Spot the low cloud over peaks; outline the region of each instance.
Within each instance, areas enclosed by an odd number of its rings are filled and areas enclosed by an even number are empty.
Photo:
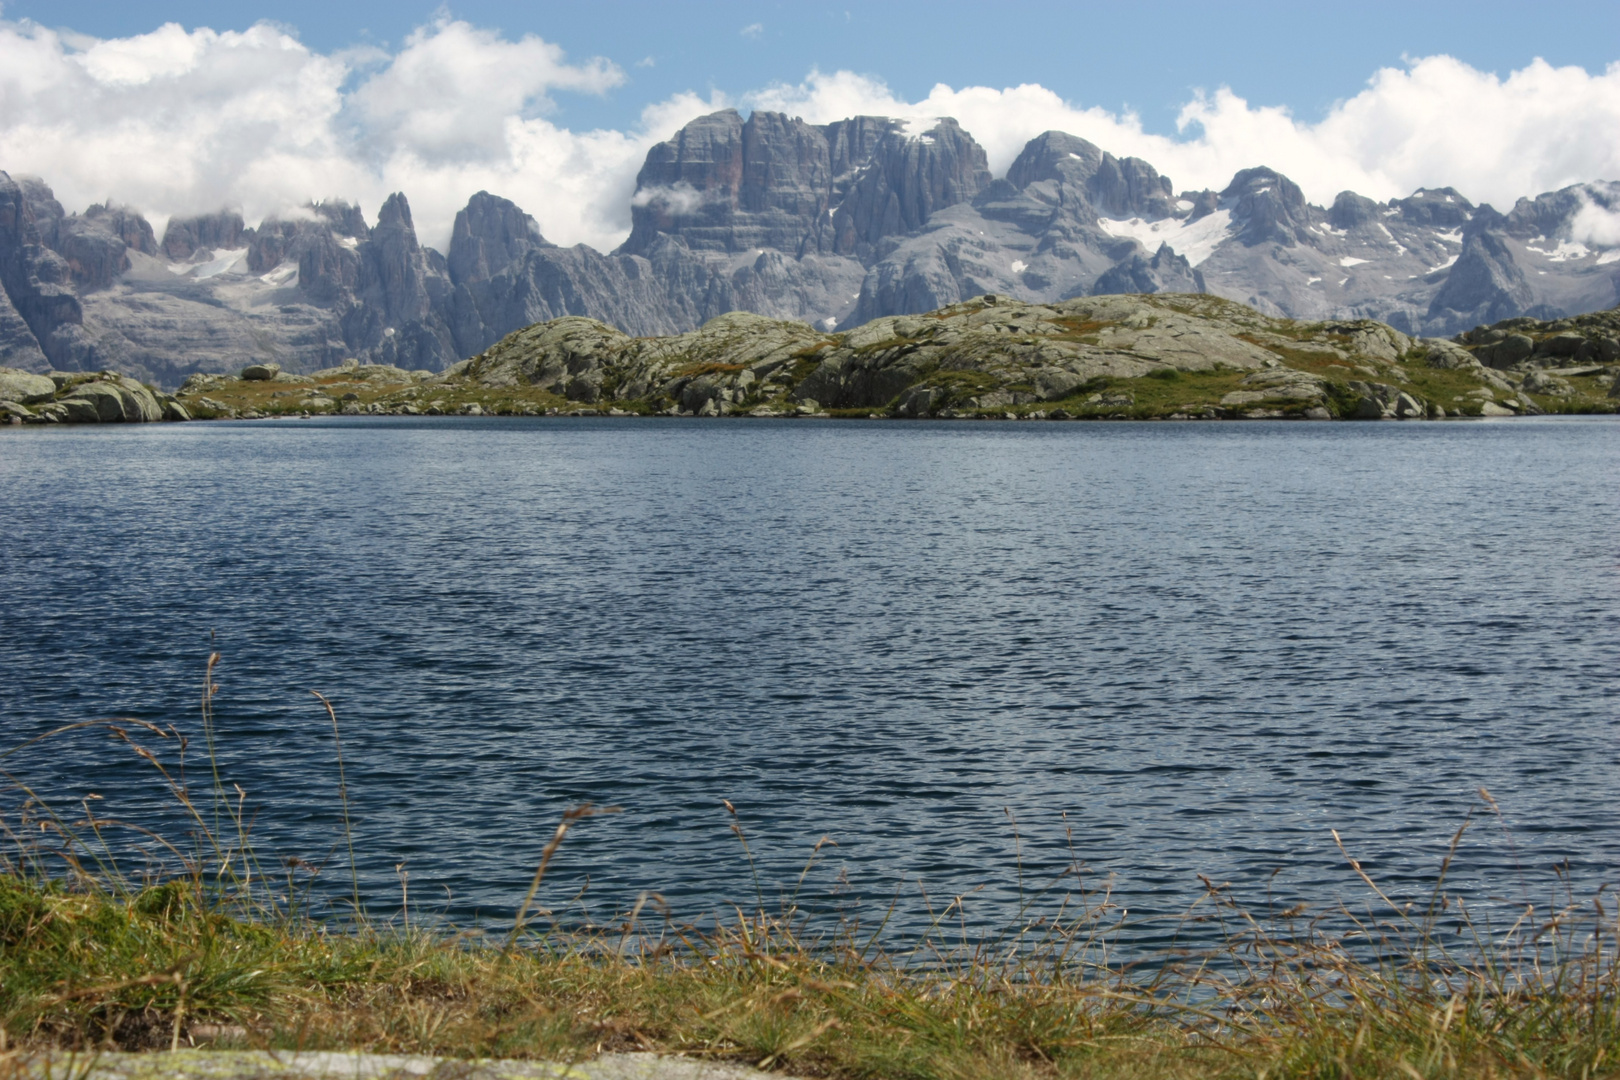
[[[239,206],[250,221],[325,197],[356,199],[372,214],[391,191],[407,191],[425,240],[443,245],[456,210],[480,187],[502,192],[532,208],[550,236],[602,245],[616,243],[636,170],[654,134],[607,131],[573,132],[548,121],[554,91],[602,93],[624,82],[624,72],[604,59],[570,64],[560,48],[531,35],[515,41],[462,22],[444,19],[414,32],[394,54],[368,49],[327,55],[315,52],[278,27],[264,22],[240,33],[166,25],[146,35],[98,42],[27,23],[0,23],[0,170],[43,176],[71,210],[109,198],[143,209],[159,228],[168,216]]]
[[[1144,157],[1182,189],[1223,188],[1239,169],[1267,165],[1297,181],[1312,201],[1327,204],[1345,188],[1376,199],[1403,197],[1422,187],[1454,186],[1471,199],[1508,207],[1518,198],[1594,179],[1620,179],[1620,141],[1599,134],[1620,130],[1620,61],[1596,77],[1577,67],[1555,68],[1538,59],[1504,79],[1442,55],[1377,72],[1359,95],[1339,103],[1319,122],[1300,121],[1284,108],[1252,105],[1227,89],[1197,96],[1180,110],[1177,139],[1146,132],[1135,115],[1073,105],[1037,83],[1002,89],[937,85],[922,101],[902,101],[880,82],[847,72],[815,73],[798,85],[776,85],[746,97],[750,106],[788,111],[819,123],[867,112],[917,119],[951,115],[985,147],[992,170],[1000,176],[1029,139],[1047,130],[1064,130],[1118,155]]]
[[[786,111],[817,123],[874,112],[914,120],[953,115],[986,149],[993,171],[1001,175],[1028,139],[1048,129],[1066,130],[1117,154],[1144,157],[1183,188],[1223,187],[1241,168],[1266,164],[1295,179],[1313,201],[1325,203],[1346,187],[1380,200],[1446,184],[1505,210],[1516,198],[1584,181],[1620,176],[1620,62],[1597,75],[1536,60],[1502,78],[1441,55],[1376,72],[1363,91],[1311,122],[1280,108],[1253,105],[1225,89],[1197,96],[1183,107],[1176,138],[1146,132],[1137,117],[1070,103],[1037,83],[1005,88],[937,86],[920,101],[901,99],[880,81],[841,71],[725,97],[686,94],[647,104],[635,129],[574,131],[557,120],[556,93],[601,94],[625,85],[625,71],[605,58],[572,62],[558,46],[531,35],[518,39],[446,18],[418,30],[395,49],[318,53],[268,22],[237,33],[168,25],[132,38],[94,40],[25,23],[0,21],[0,170],[44,177],[71,211],[108,198],[140,208],[160,227],[167,216],[238,206],[250,222],[322,197],[357,199],[370,216],[392,190],[406,191],[424,242],[444,247],[455,212],[480,188],[509,197],[535,216],[548,239],[610,249],[626,236],[635,177],[649,147],[692,118],[728,104]],[[1614,228],[1611,216],[1595,207],[1592,228]]]

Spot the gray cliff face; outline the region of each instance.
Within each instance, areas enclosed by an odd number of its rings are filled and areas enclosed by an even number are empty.
[[[833,217],[834,251],[867,259],[886,238],[916,232],[938,211],[970,201],[992,181],[983,149],[953,121],[947,118],[919,137],[911,138],[894,130],[876,142],[870,162],[858,172]]]
[[[419,245],[406,198],[397,192],[385,202],[369,238],[357,245],[358,274],[352,294],[347,296],[343,324],[345,342],[363,347],[375,361],[408,369],[441,369],[458,359],[445,316],[452,289],[445,257]]]
[[[952,119],[920,132],[901,120],[864,116],[816,126],[780,113],[723,111],[695,120],[648,153],[631,206],[629,238],[612,254],[550,244],[522,208],[488,191],[475,194],[457,218],[447,257],[420,246],[403,193],[389,198],[373,227],[349,203],[327,202],[250,227],[232,210],[170,220],[161,240],[134,209],[98,205],[70,215],[37,178],[0,178],[0,363],[30,370],[116,370],[172,386],[189,374],[274,362],[290,373],[327,368],[347,360],[436,370],[482,351],[519,327],[567,316],[591,317],[636,336],[681,334],[739,309],[832,331],[999,294],[1042,305],[1113,293],[1208,292],[1283,318],[1381,320],[1408,334],[1445,335],[1524,314],[1548,320],[1620,302],[1620,249],[1598,245],[1578,223],[1593,210],[1620,213],[1620,183],[1596,182],[1521,200],[1505,215],[1443,187],[1382,203],[1346,190],[1328,207],[1312,206],[1289,178],[1263,166],[1242,170],[1224,189],[1180,192],[1151,165],[1054,130],[1029,141],[1002,179],[990,176],[982,148]]]
[[[10,304],[10,311],[0,311],[0,333],[6,334],[0,345],[14,365],[40,371],[52,366],[77,369],[90,352],[83,326],[83,309],[73,287],[71,271],[66,260],[48,247],[45,238],[54,236],[62,215],[61,208],[39,184],[19,184],[0,171],[0,280]],[[32,350],[20,335],[17,319],[26,327],[33,340]]]
[[[173,260],[188,260],[201,249],[220,250],[232,250],[243,246],[245,227],[241,214],[230,211],[221,211],[213,214],[184,218],[171,219],[166,228],[161,245],[162,254]]]
[[[827,249],[823,235],[833,179],[826,136],[817,128],[779,113],[756,112],[745,122],[735,110],[726,110],[690,123],[673,139],[652,148],[640,173],[632,206],[632,232],[620,252],[646,256],[659,235],[679,236],[692,251],[733,253],[766,247],[798,254]]]

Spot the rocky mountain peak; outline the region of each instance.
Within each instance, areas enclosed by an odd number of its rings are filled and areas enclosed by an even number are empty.
[[[116,205],[93,204],[82,215],[84,219],[94,222],[118,239],[128,248],[149,255],[156,256],[160,249],[151,225],[141,214],[128,207]]]
[[[1529,240],[1537,238],[1568,238],[1570,226],[1576,216],[1592,204],[1612,212],[1620,212],[1620,183],[1597,182],[1569,186],[1554,192],[1545,193],[1534,198],[1520,198],[1506,216],[1503,227],[1511,235]]]
[[[171,218],[166,227],[160,247],[166,257],[173,260],[186,260],[200,250],[233,250],[244,246],[245,223],[238,211],[223,210],[212,214]]]
[[[307,208],[318,218],[324,221],[329,229],[338,236],[344,236],[362,240],[369,237],[370,229],[366,224],[360,207],[339,199],[309,203]]]
[[[1202,274],[1191,266],[1187,258],[1174,252],[1168,244],[1162,244],[1151,258],[1139,250],[1098,277],[1090,291],[1091,295],[1130,294],[1149,294],[1161,292],[1202,293],[1207,291]]]
[[[1050,180],[1083,187],[1095,176],[1103,161],[1103,152],[1087,140],[1059,131],[1047,131],[1030,140],[1009,168],[1005,179],[1014,189],[1021,190],[1036,182]]]
[[[1391,208],[1398,209],[1403,220],[1413,224],[1448,229],[1461,228],[1468,223],[1474,210],[1473,204],[1450,187],[1436,189],[1420,189],[1408,198],[1394,201],[1390,204]]]
[[[1136,217],[1155,219],[1171,216],[1175,208],[1172,182],[1169,177],[1162,176],[1146,161],[1133,157],[1117,159],[1110,154],[1104,153],[1096,171],[1087,185],[1092,204],[1103,215],[1120,219]]]
[[[57,242],[57,235],[60,224],[68,215],[48,185],[41,178],[30,176],[20,176],[16,181],[24,202],[28,208],[37,237],[36,242],[54,249]]]
[[[900,235],[918,229],[935,211],[970,201],[992,183],[984,149],[952,118],[941,118],[933,127],[914,138],[894,129],[877,142],[871,162],[860,172],[833,216],[834,252],[864,256],[884,237]]]
[[[1097,215],[1123,219],[1138,217],[1157,220],[1175,213],[1175,199],[1170,179],[1159,174],[1148,162],[1135,157],[1117,158],[1083,139],[1062,132],[1048,131],[1031,140],[1010,167],[1005,180],[1012,188],[1022,191],[1037,183],[1052,182],[1062,189],[1052,201],[1067,208],[1072,216],[1087,224],[1093,224]]]
[[[371,238],[375,240],[398,236],[400,241],[414,247],[418,245],[408,201],[403,193],[395,192],[386,199],[379,211],[377,224],[371,233]]]
[[[472,196],[467,205],[455,218],[447,261],[452,279],[459,284],[489,280],[499,274],[533,247],[547,246],[537,222],[510,200],[481,191]]]
[[[905,123],[896,119],[873,116],[859,116],[821,126],[821,130],[828,143],[829,161],[833,179],[834,206],[844,198],[858,173],[871,159],[881,141],[892,133],[905,131]]]
[[[1501,233],[1486,228],[1472,228],[1464,231],[1462,251],[1430,305],[1428,315],[1458,325],[1474,325],[1493,322],[1522,313],[1534,304],[1533,290]],[[1489,215],[1476,211],[1475,221],[1492,216],[1502,218],[1491,211]]]
[[[46,235],[54,236],[63,215],[49,188],[31,177],[17,181],[0,170],[0,288],[6,299],[0,306],[0,355],[7,363],[37,371],[49,366],[73,368],[89,356],[90,344],[83,330],[83,309],[73,287],[72,273],[67,261],[46,245]]]
[[[1382,210],[1380,204],[1371,199],[1347,190],[1339,193],[1328,213],[1328,220],[1333,228],[1341,230],[1352,230],[1377,222]]]
[[[659,234],[678,236],[693,251],[739,252],[767,248],[797,253],[826,249],[822,238],[834,174],[825,131],[781,113],[757,110],[745,121],[737,111],[729,109],[694,120],[666,142],[652,148],[639,175],[632,205],[632,232],[620,251],[647,255]]]
[[[1241,170],[1220,194],[1221,204],[1230,206],[1237,237],[1245,246],[1251,247],[1269,243],[1292,246],[1307,238],[1305,232],[1311,224],[1310,209],[1300,188],[1280,173],[1264,166]]]

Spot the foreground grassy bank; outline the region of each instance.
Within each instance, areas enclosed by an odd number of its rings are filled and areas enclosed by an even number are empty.
[[[189,821],[183,841],[98,815],[90,798],[63,814],[10,772],[17,749],[0,754],[0,773],[19,797],[0,825],[0,1052],[142,1050],[197,1046],[278,1050],[351,1049],[460,1058],[510,1057],[575,1062],[609,1050],[640,1050],[731,1060],[801,1075],[845,1077],[1591,1077],[1620,1073],[1620,925],[1607,900],[1552,892],[1550,907],[1520,903],[1509,925],[1492,926],[1447,889],[1448,854],[1427,897],[1390,898],[1346,851],[1346,883],[1367,900],[1363,910],[1247,912],[1216,882],[1174,928],[1182,946],[1144,950],[1140,931],[1106,894],[1087,890],[1078,864],[1049,883],[1033,883],[1010,926],[970,934],[959,897],[937,908],[932,926],[908,938],[852,923],[817,931],[790,900],[768,913],[762,897],[703,927],[672,923],[653,894],[606,926],[564,926],[533,913],[546,870],[569,828],[596,811],[580,807],[564,815],[511,922],[497,929],[424,926],[403,906],[392,918],[365,914],[351,862],[334,867],[350,907],[312,909],[313,868],[294,859],[270,862],[251,845],[253,812],[213,759],[212,682],[201,708],[209,789],[195,795],[184,779],[185,741],[175,729],[130,720],[71,725],[25,743],[35,746],[72,731],[110,734],[146,761]],[[119,866],[117,832],[137,833],[147,854],[138,874]],[[735,810],[726,804],[744,855],[748,848]]]
[[[704,933],[630,918],[612,930],[488,939],[476,933],[330,923],[223,902],[196,876],[124,894],[13,871],[0,877],[0,1023],[9,1049],[165,1049],[198,1045],[286,1050],[347,1049],[467,1058],[508,1057],[579,1061],[608,1050],[643,1050],[737,1060],[803,1075],[850,1077],[1598,1076],[1611,1074],[1620,1051],[1620,978],[1600,902],[1526,919],[1492,942],[1480,934],[1470,955],[1442,944],[1436,921],[1368,920],[1342,937],[1285,917],[1263,926],[1211,890],[1207,907],[1227,935],[1212,953],[1157,956],[1137,966],[1103,964],[1096,916],[1034,921],[1016,936],[967,948],[933,937],[896,952],[855,933],[809,945],[794,936],[792,920],[750,915]]]

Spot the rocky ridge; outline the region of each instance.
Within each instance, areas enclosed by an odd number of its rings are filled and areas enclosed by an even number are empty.
[[[778,418],[810,416],[923,419],[1417,419],[1616,411],[1620,406],[1620,309],[1549,322],[1519,317],[1448,339],[1415,338],[1376,320],[1283,320],[1220,298],[1194,294],[1086,296],[1045,306],[990,294],[918,316],[889,316],[843,332],[741,312],[724,314],[685,334],[635,338],[597,320],[572,315],[529,326],[441,373],[353,361],[307,374],[282,372],[276,364],[251,364],[236,375],[193,374],[172,397],[113,373],[40,375],[0,368],[0,410],[16,423],[339,415],[574,415]]]
[[[274,362],[288,372],[314,372],[346,362],[439,371],[532,323],[583,315],[637,336],[681,334],[737,310],[844,332],[879,318],[924,313],[989,293],[1043,305],[1114,293],[1205,293],[1236,300],[1273,316],[1323,320],[1376,319],[1411,335],[1445,335],[1518,316],[1549,320],[1613,306],[1620,297],[1620,249],[1597,246],[1581,222],[1594,214],[1620,213],[1620,184],[1591,183],[1521,201],[1506,213],[1473,204],[1449,187],[1381,203],[1344,191],[1328,207],[1312,206],[1288,178],[1262,166],[1240,171],[1222,191],[1180,191],[1145,160],[1115,156],[1074,135],[1049,131],[1030,141],[1002,178],[991,176],[982,148],[952,119],[924,125],[868,116],[817,126],[780,113],[723,111],[693,121],[647,155],[631,205],[632,232],[615,253],[551,244],[521,207],[488,192],[476,193],[456,219],[447,256],[420,244],[404,194],[386,200],[373,225],[346,202],[322,203],[250,226],[233,211],[171,220],[160,239],[132,208],[103,205],[68,214],[42,181],[0,175],[0,364],[37,372],[118,370],[157,385],[175,386],[190,374]]]

